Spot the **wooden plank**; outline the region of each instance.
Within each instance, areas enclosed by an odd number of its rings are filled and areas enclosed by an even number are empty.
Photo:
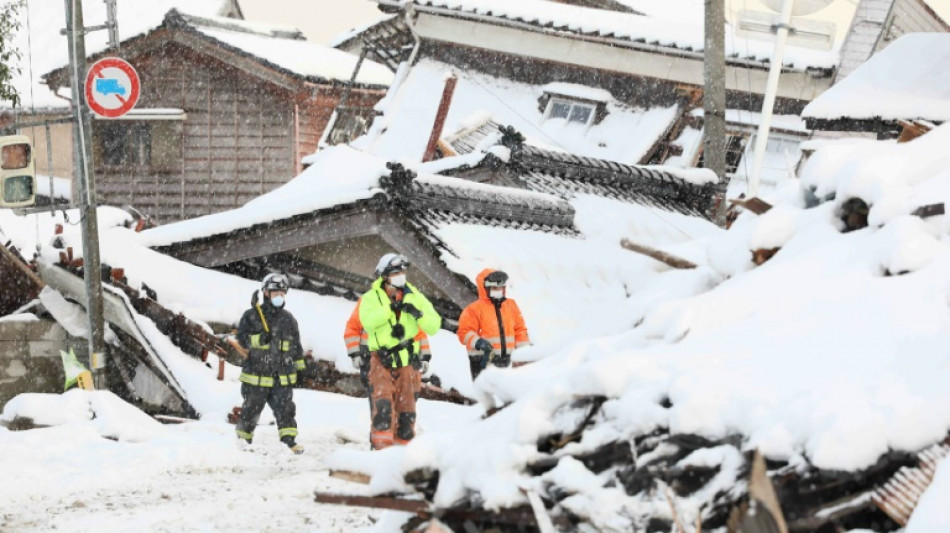
[[[369,484],[371,480],[371,476],[364,473],[342,470],[337,470],[331,469],[329,472],[330,477],[347,481],[363,484]]]
[[[668,253],[635,243],[625,238],[620,241],[622,248],[646,255],[676,269],[692,269],[698,266],[691,262]]]
[[[428,502],[421,500],[412,500],[389,496],[374,496],[350,495],[327,493],[316,491],[314,493],[314,500],[318,503],[334,504],[350,506],[355,506],[394,510],[418,514],[421,515],[431,516],[430,507]]]
[[[730,204],[738,205],[756,214],[762,214],[770,210],[772,205],[756,197],[746,199],[729,199]]]

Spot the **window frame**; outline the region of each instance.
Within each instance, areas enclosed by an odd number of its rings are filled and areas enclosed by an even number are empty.
[[[551,94],[548,100],[544,115],[545,120],[556,118],[563,118],[567,124],[577,124],[588,128],[592,124],[597,112],[597,104],[583,100],[575,99],[559,95]],[[587,120],[582,122],[571,119],[577,106],[589,109]],[[559,104],[568,105],[567,117],[553,117],[554,107]]]

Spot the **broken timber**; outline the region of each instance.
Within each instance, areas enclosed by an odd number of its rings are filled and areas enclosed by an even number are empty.
[[[731,199],[728,201],[732,204],[740,206],[753,213],[759,215],[763,214],[771,209],[772,205],[756,197],[746,199],[742,198],[738,199]]]
[[[874,504],[902,527],[906,525],[920,498],[932,481],[939,461],[950,454],[950,439],[941,443],[936,444],[920,452],[918,456],[920,462],[917,467],[902,467],[882,486],[873,491],[871,498]]]
[[[645,255],[676,269],[692,269],[697,267],[697,265],[689,261],[659,250],[635,243],[627,239],[622,239],[620,243],[623,248]]]
[[[515,526],[528,526],[539,527],[534,511],[529,504],[511,508],[504,508],[494,511],[477,508],[444,508],[436,509],[427,501],[423,500],[402,498],[390,495],[381,496],[348,495],[314,491],[314,501],[320,503],[394,510],[416,514],[419,518],[428,519],[437,517],[446,522],[462,522],[470,520],[476,520],[492,524]]]
[[[367,484],[371,481],[371,476],[361,472],[342,470],[335,470],[331,469],[329,472],[329,476],[334,478],[356,483]]]

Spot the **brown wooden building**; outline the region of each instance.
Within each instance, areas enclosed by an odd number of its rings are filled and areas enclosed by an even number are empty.
[[[300,31],[223,18],[199,18],[171,10],[157,29],[122,42],[119,55],[134,65],[141,79],[142,93],[135,110],[118,120],[93,120],[93,144],[98,200],[100,204],[131,205],[160,224],[234,208],[289,181],[301,171],[301,158],[316,151],[319,141],[344,142],[362,133],[376,103],[384,94],[392,73],[383,66],[365,60],[348,96],[335,132],[324,132],[346,89],[358,58],[337,50],[305,41]],[[69,84],[65,67],[47,74],[46,81],[53,91]],[[90,62],[110,54],[102,53],[87,58]]]

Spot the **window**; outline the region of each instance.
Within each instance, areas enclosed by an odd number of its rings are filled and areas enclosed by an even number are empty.
[[[743,157],[747,143],[748,137],[740,133],[734,134],[727,134],[726,141],[725,168],[726,175],[730,175],[735,173]],[[704,163],[704,150],[700,155],[697,165],[698,168],[705,168]]]
[[[334,124],[332,130],[327,138],[328,142],[332,145],[348,143],[366,132],[369,124],[368,120],[356,114],[347,113],[341,115]]]
[[[586,103],[568,100],[560,98],[551,98],[548,105],[547,118],[564,119],[568,122],[571,122],[586,125],[590,123],[595,111],[594,105]]]
[[[98,164],[107,167],[116,167],[139,166],[150,167],[154,170],[173,170],[180,167],[182,155],[182,125],[180,121],[172,120],[158,120],[154,121],[96,121],[93,132],[95,156]]]

